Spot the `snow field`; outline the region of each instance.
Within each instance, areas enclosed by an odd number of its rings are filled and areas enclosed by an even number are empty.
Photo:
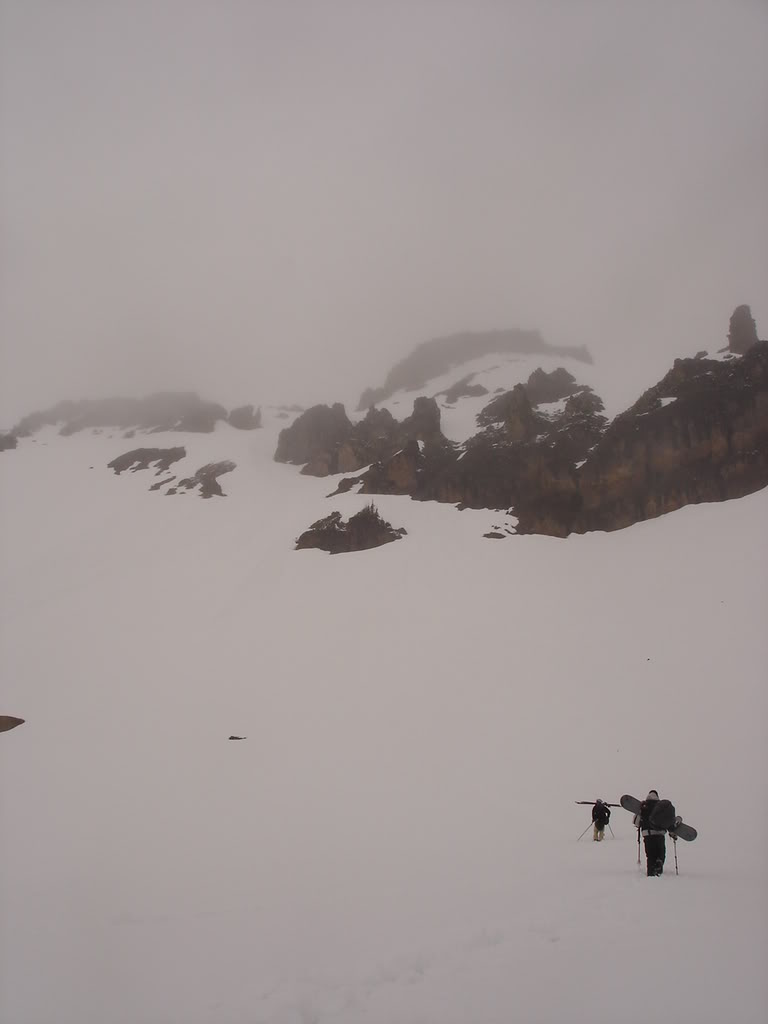
[[[384,517],[410,531],[405,539],[373,551],[337,556],[291,549],[294,537],[336,507],[347,517],[369,499],[356,494],[324,498],[336,485],[271,462],[280,420],[257,432],[135,438],[40,434],[0,461],[3,711],[25,717],[28,724],[0,738],[0,1019],[15,1024],[82,1024],[374,1022],[380,1024],[473,1024],[647,1021],[647,1005],[636,996],[652,978],[658,1011],[685,1022],[762,1021],[768,1008],[766,850],[765,533],[766,491],[728,504],[692,507],[622,532],[568,538],[482,538],[501,515],[388,497],[374,498]],[[617,808],[611,820],[616,840],[575,842],[590,814],[573,800],[644,793],[653,785],[701,832],[696,844],[679,843],[679,878],[669,846],[666,875],[650,881],[638,872],[631,816]],[[179,477],[214,459],[233,458],[238,468],[221,479],[227,499],[151,494],[147,471],[115,477],[105,463],[142,443],[189,447]]]

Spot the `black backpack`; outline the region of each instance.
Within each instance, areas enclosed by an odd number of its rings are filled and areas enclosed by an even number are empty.
[[[668,800],[664,799],[660,799],[651,807],[648,816],[649,828],[659,830],[669,830],[674,828],[676,820],[676,813],[674,805]]]

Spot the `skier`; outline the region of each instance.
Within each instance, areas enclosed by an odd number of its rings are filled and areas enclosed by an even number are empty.
[[[594,825],[593,836],[593,841],[601,841],[604,837],[604,830],[609,821],[611,813],[609,806],[598,798],[595,803],[592,809],[592,820]]]
[[[663,872],[666,852],[665,837],[665,830],[651,827],[650,817],[659,799],[658,791],[652,789],[648,793],[646,798],[641,804],[640,812],[634,816],[634,823],[640,830],[644,840],[647,864],[647,877],[660,876]]]

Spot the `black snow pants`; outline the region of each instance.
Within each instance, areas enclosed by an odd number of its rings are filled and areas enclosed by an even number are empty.
[[[665,836],[664,833],[644,836],[644,841],[647,863],[647,876],[662,875],[666,855]]]

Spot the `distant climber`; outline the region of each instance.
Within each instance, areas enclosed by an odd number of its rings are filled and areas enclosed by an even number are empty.
[[[604,831],[609,822],[611,814],[610,807],[603,800],[598,798],[592,808],[593,836],[593,841],[602,841],[604,837]]]

